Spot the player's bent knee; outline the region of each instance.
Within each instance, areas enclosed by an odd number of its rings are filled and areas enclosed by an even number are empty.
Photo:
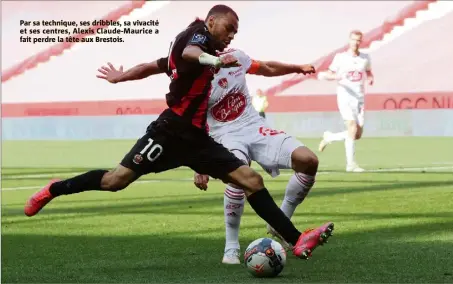
[[[300,147],[293,151],[292,156],[292,167],[295,172],[304,173],[312,175],[316,174],[318,168],[319,162],[319,160],[316,154],[306,147]]]
[[[226,182],[231,183],[238,187],[242,188],[247,195],[249,195],[259,190],[264,188],[264,182],[262,176],[260,175],[250,167],[244,165],[237,169],[233,172],[229,174],[228,179]]]
[[[264,188],[264,181],[261,175],[254,171],[254,174],[249,177],[248,182],[249,183],[248,190],[254,192],[255,192]]]
[[[101,188],[107,191],[116,192],[121,190],[125,188],[132,182],[136,179],[136,175],[133,171],[122,166],[118,166],[118,167],[111,171],[110,171],[104,175],[101,181]]]
[[[242,187],[237,185],[233,183],[228,183],[229,187],[230,185],[231,187],[239,190],[243,188]]]

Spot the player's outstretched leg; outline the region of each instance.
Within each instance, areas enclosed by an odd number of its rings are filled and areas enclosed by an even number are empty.
[[[318,158],[311,150],[304,146],[295,149],[291,155],[291,161],[292,169],[296,172],[290,179],[287,185],[284,198],[281,209],[290,219],[292,217],[297,206],[302,203],[315,183],[315,177],[317,173],[319,163]]]
[[[240,255],[239,232],[241,220],[244,211],[245,195],[244,190],[233,184],[227,184],[224,195],[224,205],[225,227],[226,239],[223,260],[222,258],[222,263],[227,264],[240,264]],[[241,150],[234,149],[230,151],[245,164],[250,164],[250,158],[244,153],[248,153],[245,149]]]
[[[343,141],[349,136],[348,131],[344,131],[336,133],[333,133],[329,131],[325,131],[323,135],[323,138],[320,143],[318,147],[318,149],[321,153],[327,146],[327,145],[333,142],[339,141]]]
[[[315,183],[315,178],[317,171],[319,162],[317,157],[311,150],[304,146],[300,146],[291,152],[291,162],[290,160],[291,168],[296,172],[291,177],[287,185],[284,198],[281,207],[281,209],[287,217],[291,219],[297,206],[302,203]],[[282,242],[283,246],[288,249],[289,245],[278,235],[272,227],[268,225],[268,232],[275,237],[279,238]]]
[[[254,170],[247,166],[241,166],[229,174],[225,181],[239,185],[244,189],[247,200],[256,213],[280,234],[287,242],[293,246],[293,254],[299,258],[306,259],[310,256],[312,247],[321,239],[323,239],[333,231],[333,224],[329,223],[321,227],[306,234],[302,234],[293,224],[290,220],[277,205],[265,187],[261,176]]]
[[[348,135],[345,140],[345,146],[346,160],[347,164],[346,169],[347,172],[364,172],[364,169],[358,166],[355,159],[355,144],[356,140],[360,139],[362,134],[362,128],[355,120],[349,120],[345,122],[348,129]]]
[[[239,258],[240,254],[239,233],[240,224],[242,215],[244,210],[245,196],[243,189],[238,189],[231,185],[226,185],[224,196],[224,205],[225,227],[226,238],[225,245],[224,255],[221,263],[228,264],[240,264],[240,260]]]
[[[110,191],[114,192],[125,188],[138,177],[133,171],[119,164],[118,167],[111,171],[103,170],[93,170],[83,174],[61,181],[53,180],[42,189],[31,196],[25,205],[24,214],[30,217],[36,215],[41,209],[53,199],[61,195],[66,195],[78,193],[85,191],[95,190]]]

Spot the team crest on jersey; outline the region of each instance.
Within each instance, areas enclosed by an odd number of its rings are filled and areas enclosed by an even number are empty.
[[[133,162],[136,164],[140,164],[143,160],[143,158],[141,154],[136,154],[133,159]]]
[[[218,80],[218,85],[224,89],[227,89],[228,85],[228,80],[226,78],[222,78]]]
[[[218,102],[211,108],[211,113],[214,119],[220,122],[225,122],[232,121],[238,118],[244,111],[246,107],[247,102],[246,97],[243,93],[237,90],[233,90],[226,95]]]

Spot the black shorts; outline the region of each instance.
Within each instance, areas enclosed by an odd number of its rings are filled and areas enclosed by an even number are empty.
[[[184,166],[189,167],[199,174],[205,174],[214,178],[223,179],[230,173],[245,164],[237,158],[227,149],[222,145],[216,142],[205,132],[193,126],[182,123],[175,113],[162,115],[148,127],[145,135],[139,139],[129,152],[121,161],[121,165],[132,170],[139,175],[144,175],[150,173],[157,173]]]

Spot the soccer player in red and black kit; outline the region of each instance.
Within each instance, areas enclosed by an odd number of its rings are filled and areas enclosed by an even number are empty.
[[[117,191],[125,188],[142,175],[161,172],[187,165],[196,172],[220,179],[225,182],[236,184],[244,189],[248,201],[255,212],[279,233],[289,243],[293,246],[293,253],[298,257],[307,259],[323,234],[331,234],[334,225],[324,226],[303,234],[297,230],[276,204],[265,187],[260,175],[211,138],[206,130],[207,106],[211,82],[216,68],[226,68],[237,65],[237,59],[231,56],[216,57],[216,50],[222,51],[231,42],[238,29],[239,16],[230,8],[223,5],[217,5],[210,10],[205,21],[197,20],[179,34],[171,45],[168,57],[149,63],[155,68],[147,68],[155,74],[165,72],[171,79],[170,90],[166,97],[168,107],[157,119],[149,125],[144,136],[140,138],[121,162],[114,170],[93,170],[78,176],[60,181],[54,180],[30,198],[25,207],[25,215],[34,216],[49,202],[56,197],[90,190]],[[133,72],[140,73],[131,69],[131,72],[124,72],[124,76],[131,76]]]

